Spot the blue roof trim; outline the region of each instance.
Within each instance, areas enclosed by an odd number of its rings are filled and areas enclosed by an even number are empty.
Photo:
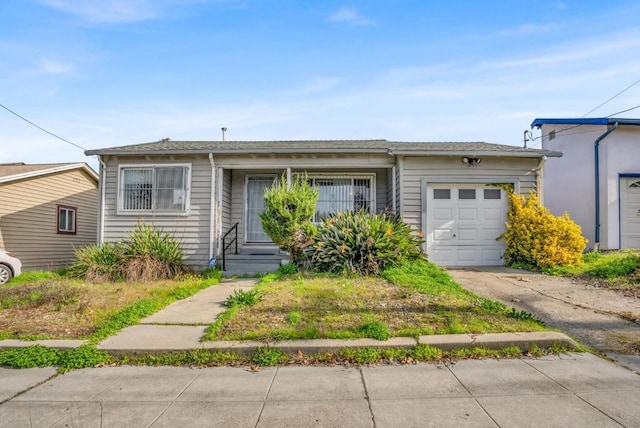
[[[536,118],[531,124],[531,128],[538,127],[546,124],[567,125],[609,125],[617,122],[620,125],[625,125],[640,126],[640,119],[613,118],[606,117],[602,118]]]

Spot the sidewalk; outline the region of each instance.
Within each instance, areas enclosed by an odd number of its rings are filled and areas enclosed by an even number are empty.
[[[0,405],[0,427],[130,426],[141,427],[210,427],[409,427],[603,427],[640,426],[640,376],[590,354],[569,354],[535,359],[491,360],[465,360],[450,364],[399,365],[346,368],[341,366],[264,368],[256,372],[241,368],[116,367],[77,370],[48,380],[54,369],[15,370],[0,369],[0,402],[19,391],[34,387]]]
[[[164,352],[176,350],[201,349],[200,339],[209,324],[213,323],[221,312],[225,311],[224,301],[236,290],[249,290],[258,283],[259,279],[239,279],[237,280],[224,280],[219,284],[205,289],[186,299],[175,302],[158,312],[142,320],[139,325],[127,327],[98,344],[97,348],[115,353],[137,352],[142,351]]]

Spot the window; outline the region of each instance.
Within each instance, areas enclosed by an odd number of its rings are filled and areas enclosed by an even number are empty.
[[[337,212],[350,211],[356,212],[362,210],[371,211],[374,201],[373,176],[323,176],[321,177],[309,177],[311,184],[319,190],[319,196],[313,221],[317,222],[326,217]]]
[[[436,199],[444,199],[446,200],[451,199],[451,189],[433,189],[433,198]]]
[[[487,200],[497,200],[501,199],[501,190],[499,189],[484,189],[484,199]]]
[[[149,212],[156,213],[179,214],[188,212],[189,195],[190,165],[152,165],[150,166],[130,166],[120,168],[119,199],[119,213],[130,213]]]
[[[57,207],[57,233],[62,234],[76,234],[77,208],[69,206],[59,205]]]
[[[459,189],[459,200],[465,200],[476,199],[476,189]]]

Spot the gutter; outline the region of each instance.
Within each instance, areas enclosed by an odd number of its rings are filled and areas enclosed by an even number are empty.
[[[612,127],[597,138],[594,142],[594,160],[595,182],[595,235],[594,250],[598,252],[600,245],[600,190],[599,157],[599,143],[619,127],[619,122],[615,122]]]
[[[104,242],[104,235],[105,201],[106,187],[105,182],[106,168],[106,164],[98,154],[97,159],[100,165],[99,178],[100,195],[98,217],[99,215],[98,225],[98,229],[97,242],[98,246]]]
[[[251,149],[227,150],[216,150],[216,154],[221,155],[264,154],[298,154],[302,153],[325,154],[386,154],[392,156],[404,155],[405,156],[471,156],[512,157],[537,158],[541,156],[556,157],[561,157],[563,153],[551,151],[542,151],[465,150],[406,150],[402,149],[396,150],[383,149],[339,148],[316,149],[311,151],[306,148],[283,149],[273,148],[259,149],[261,148],[253,148]],[[158,150],[128,151],[119,151],[115,150],[104,151],[98,150],[85,152],[90,155],[95,155],[100,154],[118,156],[143,156],[147,155],[151,156],[207,154],[211,152],[205,148],[198,150]]]

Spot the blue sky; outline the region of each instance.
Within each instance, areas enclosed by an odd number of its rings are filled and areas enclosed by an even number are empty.
[[[167,137],[176,140],[220,140],[222,126],[228,127],[227,140],[384,138],[399,141],[481,141],[514,145],[521,145],[523,132],[535,117],[580,117],[640,79],[640,4],[636,1],[452,1],[190,0],[2,0],[0,8],[0,103],[53,133],[88,149],[154,141]],[[94,162],[78,149],[40,131],[0,107],[0,162]],[[639,83],[588,116],[605,116],[640,105]],[[621,117],[640,117],[640,108],[624,113]]]

